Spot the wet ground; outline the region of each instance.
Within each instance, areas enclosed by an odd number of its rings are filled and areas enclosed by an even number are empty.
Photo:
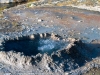
[[[56,73],[56,68],[58,73],[63,75],[65,74],[67,75],[69,72],[69,75],[80,75],[86,72],[91,75],[91,72],[94,73],[93,69],[92,71],[91,69],[95,67],[98,68],[100,67],[100,38],[99,40],[100,36],[100,12],[91,11],[85,10],[80,9],[66,6],[58,7],[32,7],[20,6],[16,6],[18,7],[11,8],[7,10],[4,10],[2,19],[0,19],[0,40],[1,44],[4,43],[4,48],[6,48],[5,52],[6,50],[7,52],[7,48],[11,51],[13,50],[14,52],[9,52],[6,54],[1,52],[1,57],[5,58],[0,60],[6,64],[8,63],[11,65],[13,64],[18,65],[19,68],[20,68],[20,72],[28,71],[32,72],[30,73],[34,73],[33,71],[35,71],[34,69],[28,65],[29,64],[28,61],[33,64],[32,65],[32,67],[35,63],[35,67],[33,67],[40,70],[35,70],[37,71],[41,71],[44,73],[43,71],[45,70],[45,72],[48,71],[51,73],[51,71]],[[31,37],[31,39],[35,37],[38,34],[40,38],[41,37],[47,37],[45,38],[47,39],[43,38],[41,42],[41,38],[38,41],[40,47],[37,47],[38,49],[43,50],[43,48],[47,50],[47,46],[49,49],[50,50],[52,50],[53,46],[60,46],[56,44],[60,42],[55,42],[54,39],[60,41],[65,40],[66,43],[66,39],[68,44],[66,46],[68,48],[65,48],[65,46],[60,50],[57,49],[58,52],[53,53],[50,55],[45,55],[47,54],[41,55],[42,54],[36,56],[30,57],[21,56],[21,54],[20,53],[16,54],[16,50],[19,52],[13,44],[18,44],[15,46],[17,46],[24,51],[20,46],[17,45],[21,44],[20,39],[21,38],[26,39],[23,37]],[[24,43],[26,46],[31,48],[34,45],[31,43],[35,42],[29,39],[29,41],[27,42],[23,40],[22,39],[22,43],[25,42],[30,44],[32,45],[29,45]],[[24,71],[21,69],[22,65],[27,65],[31,69],[31,71],[26,69],[28,67],[24,68]],[[13,71],[17,68],[13,69],[9,69],[9,66],[7,65],[8,68],[2,67],[6,70],[14,74],[15,73],[9,70],[13,70]],[[50,40],[51,38],[47,41],[48,39],[47,34],[52,34],[53,40]],[[18,64],[20,59],[23,59],[21,65],[19,64]],[[5,72],[5,71],[1,69],[1,72]],[[11,48],[8,44],[12,45],[12,47]],[[17,69],[16,71],[18,72],[19,70]],[[4,41],[7,40],[8,40],[8,42]],[[6,59],[6,57],[10,57],[8,58]],[[23,62],[25,59],[25,63]],[[11,60],[6,60],[8,59],[10,59]],[[23,44],[22,47],[24,47]],[[28,49],[26,48],[25,48],[26,50]],[[17,43],[14,42],[16,41]],[[14,59],[16,58],[17,60]],[[60,59],[61,61],[58,60]],[[56,35],[56,39],[55,37]],[[17,38],[17,42],[16,40]],[[31,58],[31,62],[30,60]],[[46,71],[45,69],[46,67]]]
[[[59,32],[57,32],[58,31],[63,32],[62,36],[64,36],[65,33],[65,36],[65,37],[69,37],[80,38],[85,41],[87,42],[91,42],[95,40],[99,40],[100,33],[99,35],[100,27],[99,22],[100,16],[99,18],[100,14],[99,16],[100,13],[98,12],[78,9],[76,8],[66,7],[67,6],[63,7],[40,7],[28,8],[24,8],[23,10],[23,7],[18,9],[18,8],[8,10],[4,12],[4,15],[7,20],[9,19],[9,20],[14,22],[18,22],[22,24],[28,25],[34,27],[34,31],[33,29],[32,31],[40,33],[45,32],[55,32],[55,29],[58,30],[56,32],[59,34]],[[46,28],[44,32],[43,28]],[[11,29],[10,30],[11,32]],[[31,31],[30,32],[31,34]]]

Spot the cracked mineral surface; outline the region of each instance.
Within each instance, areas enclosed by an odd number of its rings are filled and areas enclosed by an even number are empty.
[[[7,9],[3,11],[2,18],[0,18],[0,75],[4,75],[5,73],[9,73],[12,75],[42,75],[40,74],[47,75],[82,75],[95,74],[95,75],[99,74],[100,62],[100,16],[100,12],[85,10],[67,6],[58,7],[54,6],[50,7],[28,7],[25,5],[19,5],[19,6]],[[93,72],[96,70],[97,74]]]

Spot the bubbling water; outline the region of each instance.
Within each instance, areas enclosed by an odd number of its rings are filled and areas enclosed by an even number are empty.
[[[55,42],[51,40],[47,40],[49,39],[45,40],[40,40],[39,43],[40,47],[39,45],[38,50],[44,51],[51,50],[55,47]]]
[[[63,42],[61,42],[57,40],[47,39],[42,39],[39,41],[39,45],[38,50],[42,52],[47,52],[48,51],[49,52],[57,50],[65,43]]]

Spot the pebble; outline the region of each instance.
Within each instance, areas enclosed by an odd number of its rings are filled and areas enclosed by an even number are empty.
[[[33,7],[35,5],[33,4],[32,4],[28,7]]]
[[[34,39],[34,35],[30,35],[30,39]]]
[[[81,20],[77,21],[80,22],[84,22]]]
[[[43,20],[42,19],[38,19],[38,22],[42,22]]]
[[[97,29],[100,30],[100,28]]]

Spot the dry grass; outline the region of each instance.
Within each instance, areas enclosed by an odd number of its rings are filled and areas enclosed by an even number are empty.
[[[0,7],[0,14],[1,14],[3,10],[9,8],[5,6],[4,7]],[[27,0],[27,2],[22,2],[21,4],[29,2],[40,1],[38,0]],[[18,2],[17,6],[19,4]],[[15,1],[16,1],[17,0],[15,0]],[[16,6],[16,5],[15,4],[15,6]]]
[[[80,3],[76,0],[72,0],[68,1],[62,2],[57,3],[57,6],[65,6],[75,4],[73,5],[78,5]]]
[[[3,16],[2,11],[8,7],[0,7],[0,18],[4,17]]]
[[[26,2],[31,2],[38,1],[40,0],[29,0]]]
[[[95,6],[96,2],[96,0],[87,0],[82,3],[88,6]]]
[[[5,9],[7,8],[5,7],[0,7],[0,13]]]
[[[58,6],[62,6],[73,5],[84,5],[91,6],[100,5],[100,0],[64,0],[66,1],[57,3]]]

